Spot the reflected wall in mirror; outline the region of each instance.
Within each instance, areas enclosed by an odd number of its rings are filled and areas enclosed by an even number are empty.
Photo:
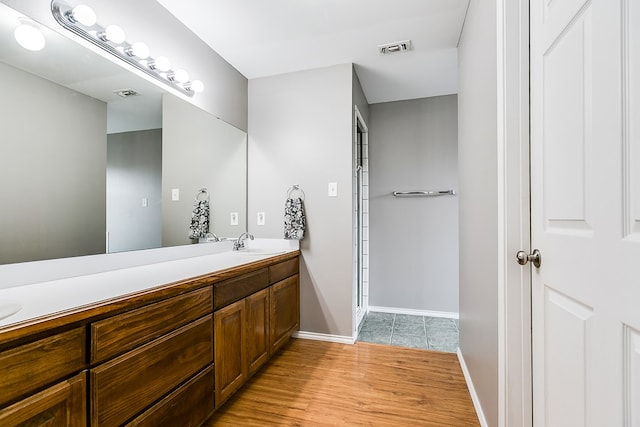
[[[46,47],[40,52],[26,51],[15,42],[13,31],[24,16],[0,2],[0,129],[2,133],[0,139],[0,264],[77,256],[191,243],[188,236],[193,198],[200,187],[209,187],[212,210],[211,231],[220,236],[235,236],[246,230],[246,134],[183,100],[166,93],[158,86],[45,27],[41,28],[46,40]],[[229,214],[238,211],[240,219],[239,226],[229,227]],[[181,200],[171,203],[171,188],[180,188]],[[117,94],[131,88],[139,95],[122,98]]]

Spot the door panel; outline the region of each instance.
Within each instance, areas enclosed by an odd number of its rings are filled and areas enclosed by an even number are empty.
[[[563,28],[543,56],[543,156],[545,228],[554,231],[574,233],[576,231],[587,232],[591,229],[589,219],[587,183],[591,134],[587,125],[591,111],[589,50],[591,21],[590,9],[585,9],[582,14]]]
[[[544,390],[546,401],[545,411],[547,424],[559,426],[584,425],[585,403],[585,396],[586,339],[589,335],[588,322],[592,315],[593,310],[577,301],[548,288],[545,289],[544,326],[545,339],[544,346],[544,365],[545,369]]]
[[[624,353],[625,359],[625,378],[627,378],[625,386],[625,410],[628,423],[627,425],[636,426],[640,424],[640,331],[636,330],[625,325],[625,349]]]
[[[623,177],[624,199],[624,233],[626,237],[636,240],[640,240],[640,121],[636,119],[640,116],[640,82],[637,76],[640,71],[640,51],[637,47],[640,43],[640,28],[636,25],[629,24],[640,22],[640,4],[636,1],[623,1],[623,35],[622,46],[623,86],[627,90],[623,94],[623,118],[624,122],[623,135]]]

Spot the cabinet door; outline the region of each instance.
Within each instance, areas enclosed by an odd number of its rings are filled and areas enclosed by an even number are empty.
[[[287,342],[293,332],[298,329],[299,320],[299,286],[298,275],[294,275],[271,286],[270,289],[270,338],[271,354],[275,353],[281,346]]]
[[[246,298],[246,318],[247,322],[246,353],[246,359],[248,371],[248,375],[252,374],[262,366],[269,359],[269,318],[270,314],[269,297],[269,289],[265,289]]]
[[[16,403],[0,411],[0,426],[59,427],[86,427],[86,388],[85,371],[75,377],[57,384],[45,390]]]
[[[236,390],[243,384],[247,376],[245,356],[246,336],[245,301],[243,299],[214,312],[214,356],[215,378],[215,403],[217,408]]]

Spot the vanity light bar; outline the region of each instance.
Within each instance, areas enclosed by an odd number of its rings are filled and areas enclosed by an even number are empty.
[[[96,16],[92,9],[85,5],[72,7],[59,0],[52,0],[51,5],[52,15],[61,26],[97,46],[172,88],[190,97],[204,90],[204,84],[198,80],[189,81],[188,73],[182,69],[172,70],[170,62],[166,57],[160,56],[153,58],[149,57],[149,50],[146,44],[139,42],[131,44],[126,41],[126,36],[123,30],[116,25],[109,25],[105,27],[98,25]]]

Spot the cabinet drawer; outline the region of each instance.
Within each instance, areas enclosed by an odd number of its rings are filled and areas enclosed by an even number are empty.
[[[212,312],[212,289],[208,287],[178,296],[134,310],[91,324],[91,360],[92,364],[101,362],[138,346]]]
[[[14,404],[0,411],[0,426],[45,426],[86,427],[86,372],[82,373],[68,380],[63,381],[53,386]]]
[[[293,275],[299,273],[299,258],[298,257],[273,265],[269,267],[269,283],[273,284]]]
[[[91,370],[91,425],[105,427],[122,424],[154,403],[180,384],[212,362],[213,352],[212,331],[213,327],[212,314],[168,334]]]
[[[127,425],[130,426],[151,427],[164,426],[174,426],[193,427],[198,426],[214,411],[214,373],[213,366],[210,366],[141,415]]]
[[[214,284],[214,310],[221,308],[267,287],[269,284],[268,269],[264,268],[259,270]]]
[[[0,353],[0,405],[16,399],[58,380],[75,372],[81,371],[85,366],[86,357],[85,342],[86,336],[84,328],[78,328],[11,349]]]

